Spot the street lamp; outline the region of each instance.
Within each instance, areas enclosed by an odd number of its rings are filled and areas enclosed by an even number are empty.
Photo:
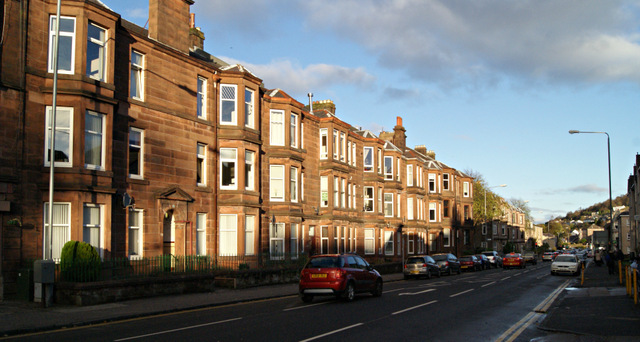
[[[608,232],[608,244],[610,248],[612,238],[613,218],[612,190],[611,189],[611,173],[610,150],[610,138],[607,132],[584,131],[574,130],[569,130],[569,134],[589,133],[598,134],[607,134],[608,163],[609,185],[610,212],[610,226]]]

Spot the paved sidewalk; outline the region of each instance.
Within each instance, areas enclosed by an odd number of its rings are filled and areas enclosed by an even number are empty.
[[[535,339],[536,342],[549,341],[574,341],[587,342],[640,340],[640,305],[635,305],[632,297],[627,296],[625,285],[620,284],[618,274],[610,275],[606,266],[597,266],[591,261],[585,271],[585,282],[581,286],[579,278],[565,290],[565,294],[558,299],[540,325],[540,329],[551,332],[547,337]]]

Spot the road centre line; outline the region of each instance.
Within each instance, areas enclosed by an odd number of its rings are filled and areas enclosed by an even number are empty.
[[[289,308],[282,310],[285,311],[290,311],[294,310],[303,309],[311,307],[320,305],[324,305],[330,302],[320,302],[322,303],[309,304],[297,307]]]
[[[197,328],[224,323],[230,322],[243,319],[240,317],[234,318],[226,320],[202,324],[174,329],[148,334],[136,336],[129,337],[115,340],[116,342],[142,338],[152,336],[164,334],[185,330]]]
[[[501,281],[511,278],[511,276],[507,276],[507,277],[500,279]]]
[[[490,286],[491,285],[496,284],[496,281],[495,281],[488,283],[481,286],[482,287]]]
[[[468,289],[470,290],[463,291],[456,294],[455,294],[449,296],[450,298],[458,296],[469,292],[474,291],[474,289]]]
[[[384,293],[388,293],[400,291],[406,289],[404,288],[399,288],[397,289],[389,290],[382,292]]]
[[[360,323],[339,329],[320,335],[316,336],[303,340],[299,341],[302,342],[306,342],[310,341],[324,337],[343,331],[362,325],[363,325],[363,323]]]
[[[392,315],[396,315],[402,313],[412,310],[428,305],[432,304],[437,302],[437,300],[435,300],[425,303],[412,307],[402,310],[392,313]]]
[[[398,294],[399,296],[406,295],[415,295],[430,292],[437,290],[432,288],[431,289],[427,289],[422,291],[410,293],[409,292],[405,292]]]

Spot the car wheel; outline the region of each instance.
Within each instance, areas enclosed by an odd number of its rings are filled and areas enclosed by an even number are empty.
[[[355,288],[353,282],[349,282],[346,287],[343,295],[343,299],[348,302],[352,302],[355,297]]]
[[[450,277],[453,273],[453,272],[452,268],[449,268],[448,271],[448,275],[450,275]]]
[[[427,269],[427,279],[431,279],[432,278],[431,271],[430,269]]]
[[[382,295],[383,291],[383,283],[380,279],[376,281],[376,282],[374,290],[372,291],[372,295],[375,297],[379,297]]]
[[[438,269],[437,273],[437,277],[440,278],[441,277],[441,273],[439,269]]]
[[[457,273],[457,274],[461,274],[461,269],[459,266]]]
[[[554,276],[556,274],[552,271],[551,270],[551,275]]]
[[[313,299],[313,296],[311,295],[302,295],[301,298],[303,302],[307,303],[311,303]]]
[[[408,275],[404,275],[404,280],[408,280],[410,277]]]

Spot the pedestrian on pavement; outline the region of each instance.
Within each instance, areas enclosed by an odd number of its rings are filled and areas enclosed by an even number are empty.
[[[616,254],[616,260],[619,261],[623,261],[624,259],[624,255],[621,249],[617,249]]]
[[[609,275],[613,275],[614,273],[614,262],[613,257],[611,252],[606,252],[604,258],[605,258],[605,262],[608,268]]]
[[[602,252],[599,248],[596,252],[594,259],[596,265],[599,267],[602,265]]]

